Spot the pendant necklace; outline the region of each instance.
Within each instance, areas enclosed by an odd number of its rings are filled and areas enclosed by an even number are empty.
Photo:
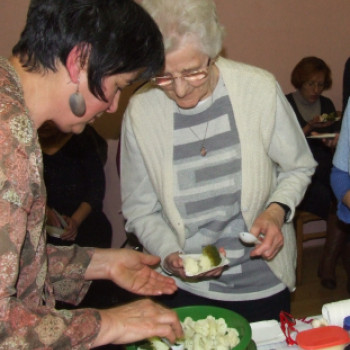
[[[201,143],[200,153],[202,157],[205,157],[207,153],[207,150],[205,146],[205,142],[208,128],[209,121],[207,120],[206,128],[204,137]],[[200,142],[201,140],[197,135],[192,129],[190,126],[189,128],[191,131],[196,137]]]
[[[201,141],[200,155],[203,157],[205,157],[207,154],[207,147],[206,149],[205,144],[208,128],[209,122],[208,118],[207,118],[205,134],[204,135],[204,139],[203,137],[202,141],[190,126],[189,128],[196,138],[200,141]],[[212,92],[211,100],[211,104],[208,109],[213,105],[213,94]],[[182,115],[181,111],[180,110],[179,106],[177,106],[178,108],[179,114]]]

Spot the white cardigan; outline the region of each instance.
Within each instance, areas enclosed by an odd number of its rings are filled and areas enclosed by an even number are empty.
[[[270,202],[283,202],[291,208],[291,214],[282,229],[284,236],[284,246],[273,260],[267,263],[277,277],[292,291],[295,287],[295,272],[296,248],[294,228],[291,222],[296,207],[303,197],[316,165],[293,111],[273,76],[266,71],[222,58],[215,62],[222,75],[232,106],[241,144],[242,164],[242,184],[241,201],[242,215],[249,230],[254,221]],[[173,102],[161,90],[148,84],[132,97],[124,117],[121,141],[121,168],[122,210],[127,221],[125,230],[135,233],[147,251],[159,256],[163,259],[171,253],[182,250],[185,239],[185,227],[174,202],[173,191]]]

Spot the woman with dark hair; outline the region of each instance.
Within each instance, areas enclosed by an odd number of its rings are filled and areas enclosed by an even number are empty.
[[[0,214],[0,348],[13,349],[25,348],[76,349],[86,349],[110,343],[116,344],[133,342],[154,335],[167,337],[171,341],[182,334],[181,326],[175,313],[147,300],[138,301],[127,305],[103,310],[91,309],[55,310],[55,300],[78,304],[84,297],[92,280],[107,279],[134,293],[145,295],[156,295],[175,292],[176,288],[174,281],[155,272],[150,266],[158,263],[160,258],[122,249],[81,248],[76,245],[61,247],[46,244],[45,217],[46,193],[43,176],[43,160],[36,130],[46,121],[50,120],[63,132],[81,133],[86,125],[104,112],[116,112],[121,90],[137,79],[146,79],[155,74],[163,66],[164,60],[162,37],[154,21],[138,4],[131,0],[33,0],[30,5],[26,25],[10,59],[0,58]]]
[[[336,111],[333,103],[329,98],[322,96],[323,91],[331,88],[332,84],[331,71],[327,64],[322,59],[315,57],[305,57],[294,68],[291,75],[291,82],[297,91],[286,95],[297,116],[300,125],[306,137],[320,133],[336,133],[336,137],[331,142],[332,148],[322,139],[314,139],[306,138],[315,159],[318,163],[315,173],[312,178],[312,181],[306,192],[305,196],[298,209],[315,214],[327,221],[327,238],[325,244],[323,257],[319,266],[318,274],[321,279],[321,284],[328,289],[334,289],[336,286],[335,269],[338,258],[346,236],[339,224],[333,203],[335,199],[330,184],[330,174],[332,166],[332,161],[334,149],[339,136],[339,132],[341,124],[341,121],[323,121],[322,114],[331,114],[336,115]]]

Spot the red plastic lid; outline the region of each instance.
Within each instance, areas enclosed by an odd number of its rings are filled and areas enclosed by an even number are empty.
[[[342,328],[337,326],[326,326],[303,331],[298,333],[296,339],[298,346],[304,349],[309,350],[323,349],[326,348],[343,344],[347,344],[350,340],[348,333]]]

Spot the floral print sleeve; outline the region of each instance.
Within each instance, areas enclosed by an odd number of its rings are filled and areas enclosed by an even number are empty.
[[[0,243],[0,349],[89,349],[100,330],[100,313],[95,309],[65,310],[54,310],[55,298],[76,304],[80,302],[88,288],[89,282],[84,281],[83,276],[94,251],[88,248],[46,246],[46,233],[44,228],[46,195],[42,172],[42,155],[35,128],[24,102],[22,90],[17,75],[7,60],[0,57]]]

